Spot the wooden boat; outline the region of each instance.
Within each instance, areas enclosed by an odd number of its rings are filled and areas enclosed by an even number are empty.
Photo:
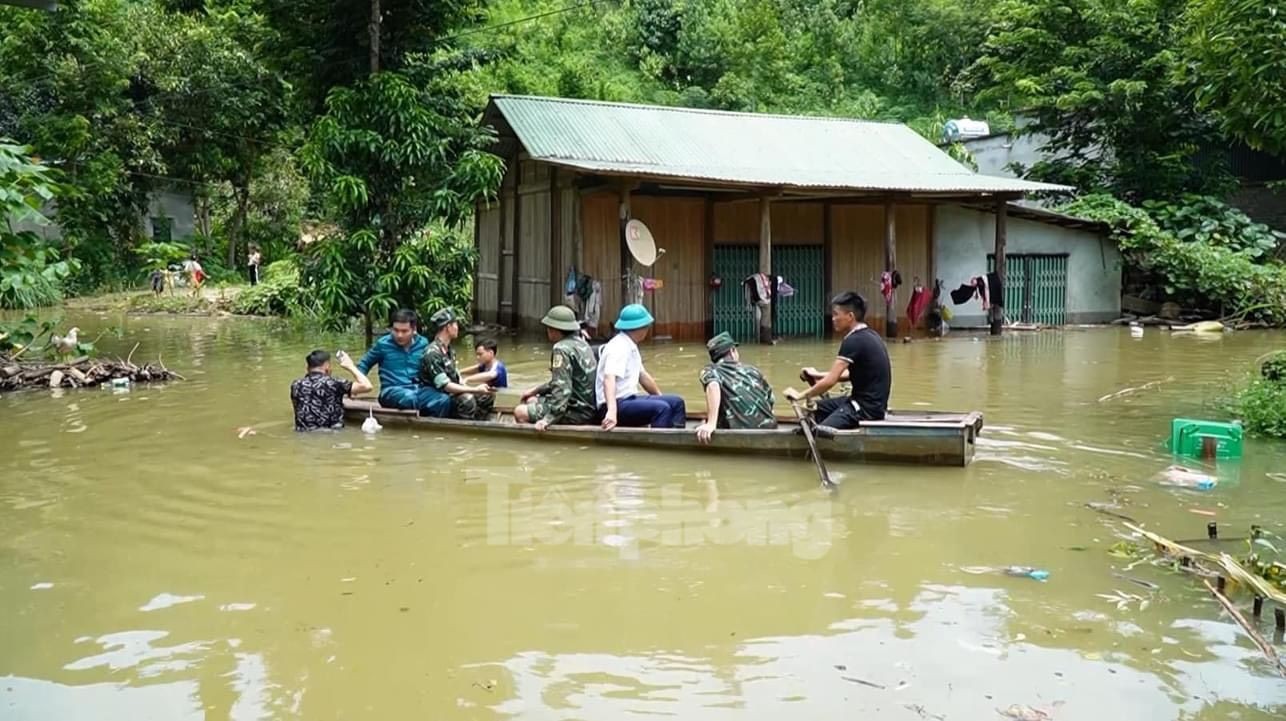
[[[551,426],[541,433],[529,424],[519,424],[513,419],[511,407],[498,407],[492,421],[472,421],[423,417],[415,412],[383,408],[373,401],[344,399],[345,416],[357,424],[372,414],[383,426],[398,425],[428,429],[553,442],[642,447],[708,453],[731,453],[805,458],[809,448],[794,416],[778,415],[778,429],[717,430],[708,446],[698,443],[694,428],[706,419],[704,413],[688,413],[687,429],[620,428],[605,431],[598,426]],[[952,466],[965,466],[972,460],[983,421],[982,413],[918,412],[892,411],[884,421],[866,423],[859,429],[836,432],[832,438],[818,438],[819,451],[826,460]]]

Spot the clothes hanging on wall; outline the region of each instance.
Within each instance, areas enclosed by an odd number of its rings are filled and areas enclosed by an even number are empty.
[[[881,273],[880,280],[880,291],[887,303],[892,303],[894,295],[894,286],[892,273],[886,272]]]
[[[949,293],[955,305],[961,305],[970,301],[976,296],[980,298],[984,310],[990,310],[991,299],[995,297],[995,291],[990,286],[989,276],[996,281],[994,272],[987,275],[972,277],[969,281]]]
[[[1004,301],[1003,282],[1000,278],[998,273],[994,272],[990,272],[984,277],[989,287],[989,292],[991,304],[1001,308],[1005,307]]]
[[[978,289],[972,279],[970,281],[951,291],[950,296],[954,305],[961,305],[970,301],[976,294]]]
[[[745,278],[742,283],[746,302],[749,306],[765,305],[769,304],[771,299],[771,287],[767,274],[761,273],[755,273]]]
[[[931,299],[930,292],[920,284],[919,280],[917,277],[914,281],[912,293],[907,308],[907,315],[912,327],[918,326],[920,320],[928,309],[930,305]]]
[[[591,280],[589,284],[590,289],[590,293],[585,302],[584,317],[587,326],[592,329],[597,329],[600,317],[602,304],[602,290],[601,283],[596,280]]]

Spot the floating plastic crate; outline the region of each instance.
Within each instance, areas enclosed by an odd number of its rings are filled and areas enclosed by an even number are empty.
[[[1215,458],[1219,459],[1240,458],[1243,452],[1244,432],[1240,422],[1223,422],[1176,418],[1172,420],[1172,430],[1169,449],[1175,454],[1195,458]]]

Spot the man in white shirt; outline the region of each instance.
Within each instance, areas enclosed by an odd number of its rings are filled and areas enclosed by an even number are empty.
[[[660,388],[643,366],[638,345],[646,336],[654,320],[646,308],[638,304],[630,304],[623,308],[614,326],[619,332],[600,351],[595,380],[595,391],[603,428],[608,431],[618,425],[627,427],[684,428],[686,419],[686,406],[682,397],[662,394]]]

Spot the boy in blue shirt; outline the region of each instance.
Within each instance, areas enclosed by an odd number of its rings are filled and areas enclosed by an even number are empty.
[[[487,338],[479,341],[475,347],[475,354],[478,364],[461,369],[460,373],[466,384],[477,385],[487,385],[493,388],[507,388],[507,370],[503,362],[497,358],[498,343],[493,339]]]

